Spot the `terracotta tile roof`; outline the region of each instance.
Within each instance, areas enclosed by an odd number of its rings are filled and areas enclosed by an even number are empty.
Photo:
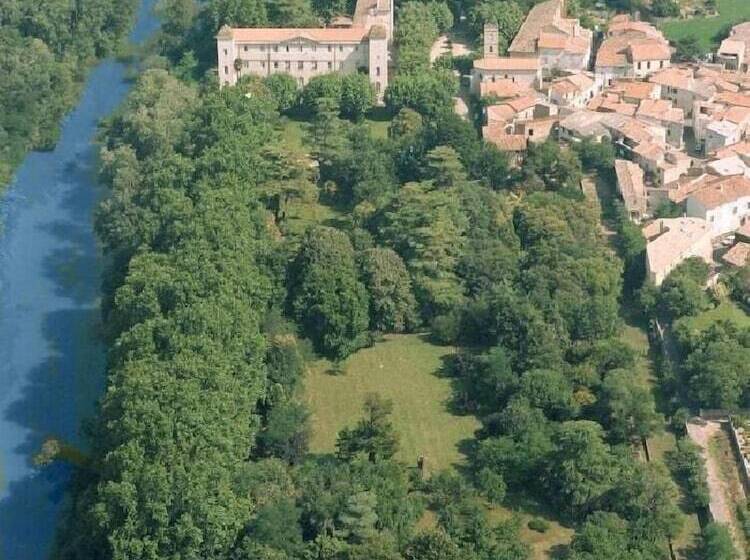
[[[722,256],[722,260],[729,264],[737,267],[741,267],[746,265],[750,256],[750,243],[738,242]]]
[[[675,218],[673,219],[660,219],[643,228],[644,235],[649,241],[647,245],[646,252],[649,270],[654,271],[664,271],[669,269],[675,262],[679,262],[692,248],[702,243],[706,243],[710,238],[711,233],[709,225],[705,220],[698,218]]]
[[[537,44],[539,48],[564,50],[567,45],[568,38],[565,34],[541,32]]]
[[[514,70],[537,71],[541,68],[539,58],[523,57],[496,57],[479,59],[474,61],[474,68],[480,70]]]
[[[526,94],[531,90],[526,87],[517,83],[510,79],[500,79],[494,82],[488,81],[481,82],[480,87],[480,93],[482,97],[494,95],[500,98],[505,98],[514,97]]]
[[[649,76],[649,82],[684,90],[689,90],[693,81],[693,70],[677,67],[673,67],[661,70]]]
[[[602,42],[597,54],[595,66],[598,68],[605,67],[620,67],[628,65],[627,51],[629,44],[629,38],[624,36],[615,37],[606,39]]]
[[[642,158],[656,162],[663,160],[666,150],[658,144],[648,141],[644,141],[634,148],[633,152]]]
[[[641,41],[630,43],[630,59],[635,62],[641,61],[662,60],[670,60],[672,52],[668,44],[663,43],[659,41],[647,40],[649,41]]]
[[[622,97],[640,99],[657,98],[658,94],[657,85],[647,82],[620,80],[614,82],[609,91],[619,93]]]
[[[736,124],[746,123],[750,122],[750,108],[741,106],[733,106],[728,109],[724,115],[724,119]]]
[[[594,85],[594,80],[588,75],[581,73],[576,73],[555,80],[549,88],[559,93],[565,93],[582,92],[590,88]]]
[[[661,121],[677,123],[684,123],[684,113],[682,109],[673,107],[670,101],[658,99],[645,99],[640,102],[636,116]]]
[[[618,186],[627,210],[631,212],[636,211],[642,213],[646,211],[647,201],[644,180],[644,172],[638,165],[629,161],[619,159],[615,161],[615,170],[617,178]]]
[[[718,158],[723,158],[728,157],[735,154],[740,155],[750,155],[750,141],[746,141],[727,146],[717,151],[716,156]]]
[[[361,26],[356,26],[349,28],[230,28],[231,37],[239,43],[277,43],[299,39],[304,39],[315,42],[324,43],[360,43],[368,36],[368,29]]]
[[[608,94],[604,94],[593,97],[587,107],[592,110],[595,110],[600,112],[617,113],[622,115],[633,116],[637,110],[637,106],[629,103],[621,102],[618,96]]]
[[[531,95],[525,96],[509,100],[505,103],[518,113],[525,110],[535,106],[540,102],[535,96]]]
[[[506,104],[499,104],[487,107],[487,117],[488,123],[501,123],[510,121],[516,116],[516,112],[513,108]]]
[[[607,31],[611,36],[621,35],[627,33],[636,33],[643,36],[664,39],[663,35],[660,31],[650,24],[642,21],[620,20],[613,18],[611,21]]]
[[[722,178],[692,193],[690,197],[694,199],[707,209],[712,209],[735,201],[740,198],[746,197],[750,197],[750,179],[743,176],[733,176],[726,178]]]
[[[541,32],[544,27],[553,23],[556,15],[562,12],[563,4],[563,0],[547,0],[547,1],[537,4],[531,9],[514,39],[509,47],[508,51],[512,53],[532,53],[536,52],[537,42]]]
[[[502,151],[515,152],[521,152],[527,150],[527,141],[525,135],[515,134],[507,134],[501,127],[483,127],[483,136],[485,140],[494,144]]]
[[[735,40],[728,38],[723,40],[717,52],[718,54],[723,55],[733,55],[737,56],[745,53],[746,47],[744,41]]]
[[[602,123],[605,115],[603,114],[588,110],[584,110],[574,112],[560,120],[560,127],[570,131],[581,137],[592,136],[609,136],[609,131]]]
[[[750,107],[750,95],[746,95],[738,93],[724,92],[716,95],[716,102],[723,103],[727,105],[731,105],[745,107]]]

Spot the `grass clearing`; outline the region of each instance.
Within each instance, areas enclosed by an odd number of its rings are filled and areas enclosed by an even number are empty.
[[[393,423],[400,436],[400,448],[397,458],[412,466],[420,455],[425,457],[427,468],[432,471],[462,464],[465,459],[459,448],[461,442],[472,437],[479,424],[473,416],[457,416],[449,411],[452,390],[450,380],[438,375],[445,357],[452,353],[452,349],[431,344],[419,335],[389,335],[372,347],[361,350],[343,362],[340,373],[333,373],[333,364],[325,359],[311,364],[305,379],[305,397],[312,413],[312,426],[313,432],[310,449],[314,453],[329,453],[335,450],[336,434],[345,427],[353,425],[361,416],[365,395],[375,392],[393,401]]]
[[[750,19],[750,2],[746,0],[717,0],[718,16],[696,17],[689,19],[679,19],[671,20],[663,24],[662,28],[667,38],[672,42],[688,36],[695,36],[704,48],[709,49],[716,45],[715,36],[727,26],[742,22]]]
[[[704,312],[694,317],[681,318],[678,323],[687,325],[690,330],[701,331],[706,329],[716,322],[721,320],[725,320],[733,322],[742,328],[746,327],[750,327],[750,318],[746,312],[735,303],[728,299],[713,309]]]
[[[492,506],[489,510],[490,519],[498,522],[516,516],[521,520],[520,536],[522,541],[530,546],[532,551],[531,558],[535,560],[544,560],[557,557],[556,553],[566,548],[570,543],[574,534],[573,528],[563,526],[536,503],[525,497],[515,500],[509,496],[508,500],[513,507]],[[549,522],[549,527],[544,533],[528,528],[528,521],[539,518]]]

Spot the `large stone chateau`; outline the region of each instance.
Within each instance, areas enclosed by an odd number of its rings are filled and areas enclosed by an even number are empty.
[[[217,36],[219,78],[222,85],[234,85],[241,76],[248,75],[266,76],[276,73],[286,73],[296,78],[300,86],[304,86],[312,77],[332,72],[352,73],[362,71],[367,73],[379,97],[385,92],[388,82],[389,47],[394,27],[393,0],[358,0],[353,18],[338,18],[327,28],[240,28],[222,27]]]

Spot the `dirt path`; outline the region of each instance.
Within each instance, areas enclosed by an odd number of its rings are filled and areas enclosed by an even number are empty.
[[[441,55],[449,53],[454,57],[467,55],[471,53],[471,50],[467,44],[461,40],[455,37],[444,34],[439,37],[432,46],[430,54],[430,61],[433,62],[438,59]]]
[[[731,483],[722,474],[718,458],[711,451],[712,444],[718,439],[727,437],[721,424],[715,421],[706,421],[704,425],[697,423],[689,422],[687,426],[689,436],[701,449],[706,463],[707,479],[710,495],[710,510],[715,520],[730,527],[734,541],[742,559],[746,558],[745,551],[745,541],[737,524],[735,514],[735,501],[732,497],[737,496],[737,492],[743,492],[741,487]],[[744,494],[740,497],[744,500]]]

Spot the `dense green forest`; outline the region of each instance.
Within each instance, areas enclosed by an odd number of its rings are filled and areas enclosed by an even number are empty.
[[[42,2],[33,2],[25,0],[3,0],[0,4],[0,120],[0,187],[8,182],[15,167],[29,149],[50,149],[58,138],[60,121],[75,103],[87,70],[95,60],[113,52],[132,25],[137,0],[126,0],[115,2],[108,0],[50,0]]]
[[[101,179],[112,191],[98,212],[96,226],[109,261],[103,289],[103,309],[108,347],[107,388],[97,416],[88,427],[92,453],[78,472],[56,547],[57,559],[396,560],[522,560],[530,557],[517,519],[490,519],[491,507],[519,494],[537,500],[577,531],[564,555],[573,560],[669,558],[667,543],[680,526],[677,487],[660,464],[640,461],[632,449],[664,426],[651,391],[634,381],[634,351],[620,340],[619,298],[642,283],[643,236],[623,219],[614,250],[600,232],[600,209],[580,192],[582,172],[610,175],[614,156],[611,146],[585,142],[574,150],[551,141],[532,147],[521,168],[511,168],[504,154],[481,140],[474,125],[453,114],[452,97],[459,87],[448,60],[429,65],[429,48],[438,33],[452,26],[458,5],[478,20],[523,14],[531,2],[510,2],[509,13],[498,14],[499,2],[399,2],[395,77],[387,92],[388,137],[376,136],[364,120],[375,100],[366,78],[333,75],[314,79],[298,94],[290,77],[250,78],[220,92],[210,71],[213,34],[223,23],[297,25],[352,7],[339,1],[167,0],[161,4],[163,27],[158,48],[121,111],[103,125]],[[467,446],[466,469],[428,473],[394,458],[400,444],[389,402],[374,394],[367,398],[360,419],[337,434],[335,454],[309,454],[310,414],[301,395],[306,360],[315,353],[340,361],[386,333],[419,331],[460,349],[446,366],[454,386],[453,409],[480,418],[481,428]],[[339,218],[298,230],[290,224],[288,210],[300,201],[333,208]],[[287,115],[307,123],[305,158],[293,150],[281,131]],[[702,465],[687,446],[670,463],[680,480],[695,481]],[[703,505],[706,490],[691,482],[693,502]]]

